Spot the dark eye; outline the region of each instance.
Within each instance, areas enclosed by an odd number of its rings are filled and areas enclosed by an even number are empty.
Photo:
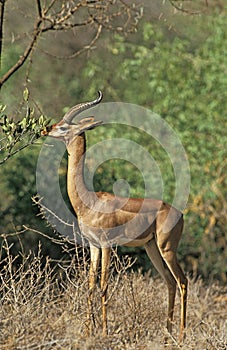
[[[62,131],[66,131],[68,129],[65,127],[60,127],[61,132]]]

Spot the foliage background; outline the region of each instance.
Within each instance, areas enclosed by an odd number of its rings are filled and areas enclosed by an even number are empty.
[[[149,108],[163,117],[178,134],[187,152],[191,170],[191,193],[185,213],[185,228],[179,251],[179,259],[185,270],[193,276],[201,276],[207,281],[214,278],[226,283],[227,275],[226,224],[227,195],[226,172],[227,80],[226,7],[224,1],[210,1],[207,11],[201,11],[199,15],[191,15],[174,11],[168,2],[145,1],[144,16],[139,23],[137,33],[124,36],[113,32],[105,32],[96,45],[96,49],[90,50],[74,60],[57,59],[56,56],[69,55],[92,35],[87,31],[57,33],[53,36],[45,35],[28,62],[1,88],[1,102],[8,107],[4,112],[15,120],[23,120],[26,107],[20,108],[24,89],[28,88],[30,95],[29,101],[34,105],[36,115],[43,114],[57,121],[64,112],[65,107],[69,107],[77,102],[92,99],[99,88],[104,91],[106,101],[117,101],[130,102]],[[31,227],[33,231],[26,230],[20,240],[13,238],[11,251],[16,254],[22,248],[26,251],[37,251],[38,241],[42,241],[43,254],[56,259],[65,255],[61,247],[35,233],[34,229],[50,236],[56,235],[40,216],[36,216],[39,211],[30,198],[36,194],[35,177],[36,163],[42,141],[36,143],[20,152],[0,167],[1,213],[0,232],[5,235]],[[20,2],[8,0],[11,6],[7,9],[5,23],[5,34],[2,57],[2,73],[19,57],[25,44],[24,35],[31,28],[33,21],[33,4],[29,1]],[[168,186],[165,199],[170,202],[173,189],[174,177],[166,156],[137,131],[101,127],[88,135],[88,142],[91,144],[109,135],[113,137],[127,137],[130,133],[130,138],[140,143],[157,159],[164,179]],[[122,162],[106,162],[98,171],[95,178],[95,188],[112,191],[113,182],[118,178],[125,178],[130,182],[135,196],[143,196],[143,187],[142,178],[135,176],[134,169]],[[145,271],[151,268],[142,250],[127,249],[127,254],[138,257],[134,269],[142,265]],[[62,180],[64,190],[66,160],[62,160]],[[120,252],[125,253],[126,248],[122,248]]]

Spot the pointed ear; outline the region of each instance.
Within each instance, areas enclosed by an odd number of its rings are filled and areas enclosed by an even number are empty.
[[[92,129],[102,124],[102,121],[95,121],[95,118],[93,117],[87,117],[85,118],[84,118],[78,122],[78,125],[81,131],[82,132],[86,130]]]
[[[82,119],[77,123],[82,124],[83,124],[87,122],[93,122],[95,118],[94,116],[89,116],[91,117],[86,117]]]

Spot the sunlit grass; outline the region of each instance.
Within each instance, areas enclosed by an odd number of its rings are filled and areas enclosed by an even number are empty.
[[[169,336],[165,328],[167,307],[167,292],[165,284],[160,278],[152,278],[149,273],[144,275],[139,272],[133,272],[127,268],[133,264],[127,257],[122,261],[114,254],[112,262],[109,291],[108,308],[108,336],[103,337],[101,330],[101,309],[99,284],[97,282],[97,290],[94,303],[95,307],[96,330],[94,336],[85,336],[86,327],[88,286],[87,271],[88,266],[86,260],[82,257],[80,262],[72,261],[66,268],[59,263],[53,270],[51,262],[47,260],[44,265],[41,255],[36,256],[23,257],[23,263],[16,268],[10,253],[10,247],[3,246],[8,253],[2,264],[0,293],[1,298],[0,321],[1,325],[0,342],[0,349],[14,350],[25,349],[101,349],[137,349],[197,349],[202,350],[225,349],[227,329],[226,320],[226,290],[216,282],[206,285],[200,280],[190,280],[189,287],[187,336],[182,346],[177,340],[179,321],[180,303],[178,295],[176,301],[173,336]],[[163,340],[167,338],[166,345]]]

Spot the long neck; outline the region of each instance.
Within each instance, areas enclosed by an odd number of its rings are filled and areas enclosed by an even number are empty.
[[[84,177],[84,166],[86,146],[85,134],[84,133],[79,136],[75,137],[67,147],[68,155],[68,166],[67,181],[67,185],[68,195],[75,212],[79,215],[83,213],[85,208],[88,204],[89,199],[91,194],[88,190],[85,184]]]

